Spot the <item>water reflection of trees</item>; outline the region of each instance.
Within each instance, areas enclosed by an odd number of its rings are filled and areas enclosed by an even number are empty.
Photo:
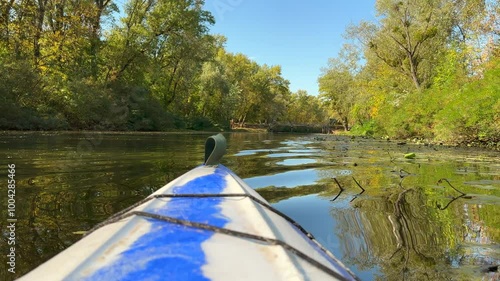
[[[462,182],[481,179],[498,180],[498,173],[494,165],[477,165],[466,162],[462,163],[441,153],[429,157],[429,162],[418,165],[391,157],[405,152],[406,148],[389,148],[398,151],[388,155],[384,148],[387,142],[358,142],[350,146],[347,142],[339,139],[340,143],[327,141],[306,146],[317,146],[326,151],[321,157],[327,164],[316,164],[321,178],[317,185],[286,189],[269,188],[261,193],[272,202],[295,196],[318,193],[331,200],[340,190],[331,178],[336,176],[346,190],[332,205],[333,215],[338,222],[336,232],[343,248],[347,265],[355,264],[362,269],[379,268],[386,280],[401,280],[405,278],[415,280],[468,280],[467,276],[463,277],[449,276],[451,264],[459,268],[463,266],[492,264],[496,259],[482,260],[490,254],[477,254],[476,249],[486,248],[488,243],[500,243],[500,220],[498,204],[498,189],[480,189]],[[73,151],[78,141],[73,137],[56,137],[54,142],[29,138],[23,142],[15,140],[9,141],[8,148],[19,152],[16,164],[23,167],[19,174],[18,228],[17,233],[19,243],[17,264],[21,275],[81,238],[72,232],[87,229],[116,212],[140,200],[165,183],[201,163],[203,156],[202,144],[207,136],[190,135],[167,137],[105,135],[103,141],[91,151],[80,155]],[[266,153],[245,157],[231,156],[243,149],[290,149],[289,145],[281,142],[291,138],[285,135],[232,134],[228,136],[229,152],[222,162],[243,178],[300,169],[305,167],[289,167],[274,164],[278,159],[266,157]],[[492,197],[479,197],[473,200],[457,199],[444,210],[436,208],[438,202],[443,208],[450,200],[447,195],[457,196],[456,192],[450,188],[435,188],[436,179],[447,177],[458,188],[468,194],[484,194]],[[355,176],[367,192],[348,203],[359,190],[351,176]],[[407,191],[397,186],[397,181],[407,187],[423,185],[425,189],[414,188]],[[0,280],[6,279],[5,271],[1,271]],[[28,184],[24,174],[32,179],[32,184]],[[498,251],[491,253],[491,257],[498,257]],[[474,247],[466,245],[474,243]]]
[[[112,166],[104,167],[103,171],[91,171],[87,168],[82,166],[67,167],[68,171],[62,170],[56,174],[41,173],[27,177],[22,174],[19,175],[17,192],[16,215],[18,220],[16,224],[16,277],[19,277],[68,247],[82,237],[74,232],[88,230],[111,215],[129,206],[143,198],[165,183],[164,175],[154,163],[149,163],[133,168],[124,168]],[[4,271],[0,275],[0,280],[8,280],[14,277]],[[129,174],[139,173],[138,169],[144,175],[140,177]],[[66,167],[54,161],[53,165],[59,167]],[[7,243],[5,235],[0,243]],[[178,168],[171,173],[179,173]],[[72,174],[69,168],[74,169]]]
[[[366,269],[378,265],[384,276],[383,279],[394,280],[441,280],[449,277],[445,271],[436,271],[440,264],[444,265],[449,263],[449,246],[454,244],[453,237],[443,230],[440,223],[432,213],[437,211],[426,205],[426,197],[422,189],[412,188],[401,190],[386,197],[368,199],[360,198],[354,202],[354,209],[336,209],[332,214],[339,223],[339,227],[336,231],[342,241],[345,241],[343,250],[349,263],[355,264],[361,269]]]
[[[91,188],[79,188],[75,186],[59,190],[25,190],[19,189],[21,194],[16,206],[16,212],[18,219],[16,226],[16,253],[18,257],[16,261],[16,276],[18,277],[65,249],[82,237],[73,232],[87,230],[112,214],[138,200],[128,192],[121,192],[117,186],[99,185]],[[112,203],[111,198],[115,199]]]

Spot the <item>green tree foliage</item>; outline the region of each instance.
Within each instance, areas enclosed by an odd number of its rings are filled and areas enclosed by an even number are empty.
[[[189,128],[200,129],[211,126],[228,127],[231,119],[241,122],[262,122],[267,123],[284,120],[290,101],[289,82],[282,77],[281,66],[259,65],[244,55],[227,53],[224,48],[225,40],[222,36],[209,34],[209,26],[215,22],[213,16],[203,9],[204,2],[199,0],[169,0],[165,1],[133,0],[122,3],[108,0],[60,1],[50,0],[10,0],[0,2],[0,82],[3,103],[0,129],[54,129],[163,130],[171,128]],[[119,10],[118,4],[123,5],[123,11]]]
[[[201,115],[207,117],[214,122],[219,124],[227,123],[234,115],[236,104],[237,104],[238,92],[236,87],[230,83],[227,74],[227,65],[223,64],[224,56],[228,55],[221,47],[218,53],[214,60],[207,62],[203,65],[202,73],[199,78],[200,79],[199,90],[197,94],[198,100],[194,101],[198,106],[196,114],[201,113]]]
[[[191,98],[197,99],[198,113],[209,118],[214,123],[227,125],[231,119],[241,124],[246,122],[257,123],[268,123],[283,120],[286,113],[286,105],[290,95],[289,82],[281,76],[281,66],[260,65],[241,54],[234,54],[228,53],[220,46],[216,56],[213,60],[206,62],[203,66],[203,71],[200,77],[200,86],[197,94],[191,96]]]
[[[435,128],[433,128],[434,135],[443,140],[458,140],[462,142],[470,142],[478,140],[485,142],[497,142],[500,138],[500,79],[500,58],[497,57],[489,62],[484,71],[484,76],[480,79],[473,79],[462,86],[457,90],[442,89],[442,94],[450,97],[445,106],[435,114]]]
[[[324,123],[327,118],[326,110],[324,108],[321,101],[318,97],[309,95],[303,90],[299,90],[298,92],[292,93],[288,107],[286,119],[288,122],[298,124],[319,124]]]
[[[450,1],[401,1],[383,0],[376,3],[376,9],[380,17],[379,25],[367,23],[351,27],[349,31],[351,37],[358,38],[377,59],[399,72],[412,82],[415,88],[419,89],[428,85],[437,56],[444,45],[451,29],[452,22],[450,13],[451,7]]]
[[[343,53],[331,60],[330,66],[319,79],[320,89],[327,103],[340,117],[347,116],[351,125],[355,125],[355,132],[364,134],[368,132],[400,138],[416,137],[459,142],[479,142],[497,143],[500,138],[498,131],[499,124],[498,85],[497,80],[499,64],[499,19],[500,5],[498,1],[452,1],[448,0],[432,1],[388,1],[382,0],[375,3],[379,18],[376,23],[364,22],[347,28],[346,38],[353,40],[363,51],[363,65],[358,72],[346,71],[348,64]]]
[[[321,98],[322,98],[327,106],[333,113],[339,117],[346,131],[349,129],[349,116],[354,106],[356,98],[359,93],[359,88],[357,84],[357,77],[359,70],[358,60],[359,60],[358,54],[352,46],[345,44],[339,55],[339,58],[330,59],[328,68],[323,69],[323,74],[318,80]]]

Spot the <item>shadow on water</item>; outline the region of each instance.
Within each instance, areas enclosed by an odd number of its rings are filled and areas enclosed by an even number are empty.
[[[317,137],[280,134],[256,134],[228,133],[228,154],[222,161],[277,208],[296,220],[315,235],[317,239],[350,267],[364,280],[497,280],[499,272],[491,272],[500,260],[500,162],[498,152],[419,145],[399,145],[395,142],[328,136]],[[173,179],[202,162],[205,134],[139,134],[75,133],[52,134],[36,133],[9,133],[0,135],[0,157],[16,165],[18,228],[16,232],[18,242],[16,272],[20,276],[69,246],[80,238],[80,231],[89,229],[112,214],[140,200]],[[403,158],[409,152],[415,153],[415,159]],[[10,278],[4,269],[0,274],[1,279]],[[0,202],[1,208],[6,209],[6,202]]]

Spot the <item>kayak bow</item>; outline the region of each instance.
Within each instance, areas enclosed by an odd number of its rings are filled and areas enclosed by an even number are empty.
[[[274,208],[230,170],[219,163],[226,148],[225,138],[220,134],[208,139],[205,146],[205,165],[197,167],[176,179],[133,206],[118,213],[88,232],[86,236],[70,247],[24,276],[19,280],[239,280],[358,280],[344,265],[314,239],[312,235],[291,219]]]

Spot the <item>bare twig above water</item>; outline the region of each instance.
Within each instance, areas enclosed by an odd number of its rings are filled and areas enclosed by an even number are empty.
[[[357,199],[359,195],[363,194],[365,191],[365,190],[354,177],[352,177],[354,181],[358,186],[358,187],[362,189],[362,191],[354,196],[354,198],[349,201],[352,202],[356,199]]]
[[[336,183],[338,186],[340,190],[338,194],[332,199],[329,201],[333,201],[332,202],[336,200],[341,194],[344,190],[336,178],[333,178],[333,179]]]
[[[396,159],[393,157],[392,156],[388,150],[387,152],[390,158],[390,162],[395,163],[394,161]]]
[[[364,193],[363,192],[365,192],[365,190],[354,177],[352,177],[354,181],[357,185],[359,187],[363,190],[362,191],[361,193],[358,194]]]
[[[400,169],[400,178],[403,178],[410,175],[412,174],[403,169]]]
[[[336,183],[341,191],[343,191],[344,190],[336,178],[333,178]]]
[[[450,187],[464,196],[466,195],[466,194],[454,187],[448,180],[449,179],[443,178],[441,179],[437,182],[438,185],[442,183],[443,181],[447,182]]]
[[[408,176],[411,174],[403,169],[400,169],[399,174],[400,179],[399,186],[404,189],[404,187],[402,185],[403,180]]]
[[[440,210],[444,210],[448,208],[451,204],[452,203],[456,200],[460,198],[466,197],[465,196],[465,194],[462,194],[462,195],[452,198],[444,207],[440,207],[442,206],[438,203],[436,203],[436,207]]]
[[[437,183],[438,185],[442,183],[443,181],[447,183],[451,188],[460,193],[460,195],[452,198],[443,208],[439,203],[436,203],[437,208],[441,210],[444,210],[448,208],[451,204],[452,203],[458,199],[462,198],[463,199],[472,199],[473,197],[474,196],[470,196],[456,188],[450,183],[448,179],[444,178],[441,178]]]
[[[332,199],[329,201],[335,201],[342,193],[345,190],[341,185],[336,178],[333,178],[333,179],[339,188],[340,189],[338,194]],[[366,191],[354,177],[353,178],[354,181],[357,185],[362,191],[354,196],[354,198],[350,200],[350,202],[354,201],[358,196],[362,194]]]

